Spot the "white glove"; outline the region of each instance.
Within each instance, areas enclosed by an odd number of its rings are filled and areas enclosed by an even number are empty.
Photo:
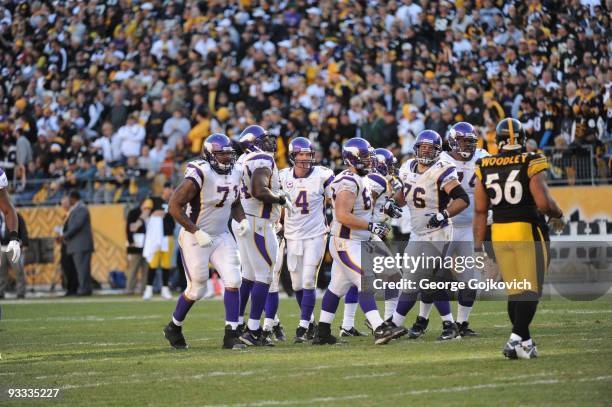
[[[248,232],[251,230],[249,222],[247,219],[243,219],[239,224],[237,230],[237,231],[238,236],[244,236]]]
[[[289,193],[287,191],[281,190],[279,195],[281,198],[281,204],[288,212],[292,213],[294,209]]]
[[[11,240],[7,246],[5,250],[6,253],[11,252],[13,253],[11,259],[11,263],[15,263],[19,260],[21,252],[20,243],[18,240]]]
[[[200,247],[205,247],[209,246],[212,242],[212,240],[211,236],[207,233],[201,230],[197,230],[194,234],[195,237]]]

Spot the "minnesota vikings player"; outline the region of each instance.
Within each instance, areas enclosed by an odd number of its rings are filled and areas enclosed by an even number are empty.
[[[439,158],[442,148],[442,139],[436,131],[424,130],[418,135],[414,145],[416,158],[407,161],[400,169],[399,176],[404,186],[403,190],[396,194],[395,198],[399,205],[407,205],[410,211],[412,228],[411,241],[406,248],[406,253],[411,256],[421,256],[424,252],[436,256],[444,256],[444,245],[452,238],[452,224],[449,220],[469,206],[469,197],[461,185],[454,165]],[[454,339],[458,334],[458,329],[453,319],[448,298],[437,297],[440,301],[436,303],[443,320],[443,328],[439,340]],[[400,296],[392,321],[397,327],[402,325],[406,315],[415,302],[417,292],[404,291]],[[438,270],[421,267],[417,272],[422,276],[429,277]],[[447,295],[447,291],[440,291],[438,295]]]
[[[316,345],[334,344],[338,341],[331,333],[331,327],[340,299],[353,284],[359,289],[359,303],[374,330],[375,344],[385,344],[400,335],[401,329],[388,325],[381,317],[378,311],[373,293],[361,290],[361,278],[364,271],[361,268],[361,248],[363,242],[369,240],[373,234],[384,237],[390,229],[386,224],[372,222],[372,195],[365,178],[371,167],[372,150],[368,142],[361,138],[352,138],[345,143],[342,150],[343,158],[348,169],[338,174],[331,185],[334,216],[331,228],[330,251],[333,259],[330,284],[323,298],[319,322],[312,343]]]
[[[243,280],[252,281],[251,298],[251,306],[246,331],[240,336],[240,340],[248,346],[273,345],[271,338],[264,338],[260,326],[260,321],[264,308],[273,276],[274,264],[277,256],[278,244],[274,225],[279,221],[281,208],[292,211],[293,206],[286,193],[281,190],[277,167],[273,157],[276,150],[276,138],[260,126],[253,125],[246,128],[241,134],[240,143],[249,153],[244,157],[243,166],[241,196],[240,200],[250,226],[243,243],[244,252],[239,253],[242,262]]]
[[[195,302],[204,296],[209,275],[209,262],[218,271],[225,285],[224,299],[226,314],[225,334],[222,348],[239,349],[246,347],[238,339],[239,288],[241,283],[239,259],[236,244],[228,229],[228,221],[230,216],[240,223],[237,232],[241,236],[250,230],[238,197],[238,190],[240,183],[239,173],[234,170],[235,152],[228,137],[222,134],[213,134],[205,140],[203,148],[203,157],[188,164],[184,179],[171,196],[169,204],[169,212],[182,227],[178,241],[188,284],[186,290],[179,298],[171,320],[164,329],[164,335],[172,347],[183,350],[188,347],[182,332],[182,326],[187,314]]]
[[[279,305],[279,285],[280,275],[282,271],[286,242],[283,236],[283,225],[279,222],[275,225],[275,229],[279,243],[279,247],[273,271],[272,281],[269,290],[264,309],[265,316],[262,334],[264,344],[271,344],[273,335],[279,341],[286,342],[286,337],[284,330],[277,313]]]
[[[395,203],[392,199],[394,192],[393,185],[400,182],[393,179],[397,172],[397,160],[389,150],[382,148],[378,148],[373,151],[373,162],[372,171],[366,175],[366,179],[372,192],[373,203],[372,207],[373,213],[373,222],[384,223],[389,222],[389,218],[400,218],[402,215],[402,210]],[[354,322],[358,299],[356,287],[351,287],[347,293],[345,299],[344,314],[339,336],[343,337],[358,336],[366,336],[354,327]],[[385,292],[385,319],[391,317],[395,309],[399,292],[389,290]],[[373,240],[380,240],[377,236],[373,236]]]
[[[333,171],[327,168],[315,164],[315,151],[311,141],[303,137],[298,137],[289,142],[289,156],[292,166],[280,171],[279,175],[282,189],[288,193],[289,197],[295,208],[294,212],[284,214],[284,236],[287,247],[287,266],[291,276],[292,284],[301,312],[295,339],[296,343],[306,342],[308,330],[310,326],[316,300],[316,283],[318,270],[324,256],[327,239],[327,228],[325,214],[325,202],[327,198],[331,198],[331,184],[334,179]]]

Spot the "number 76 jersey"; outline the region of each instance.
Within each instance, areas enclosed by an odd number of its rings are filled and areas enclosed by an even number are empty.
[[[193,182],[198,190],[198,194],[188,204],[186,210],[187,214],[197,227],[214,237],[229,231],[228,224],[231,214],[231,206],[238,197],[240,181],[240,172],[234,167],[229,174],[220,174],[215,171],[206,160],[199,159],[189,163],[185,171],[185,179]]]
[[[289,193],[294,209],[293,213],[285,213],[284,226],[284,237],[290,240],[308,239],[322,235],[326,232],[325,199],[331,197],[331,184],[334,179],[334,174],[332,170],[321,166],[313,166],[305,177],[296,177],[293,168],[285,168],[279,172],[281,188]]]

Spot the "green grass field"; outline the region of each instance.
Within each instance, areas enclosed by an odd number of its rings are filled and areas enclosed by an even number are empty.
[[[472,326],[481,333],[482,337],[441,343],[435,341],[440,325],[436,322],[425,337],[414,342],[404,338],[385,346],[374,346],[371,338],[353,338],[343,345],[320,347],[289,342],[274,347],[233,351],[221,350],[223,305],[220,300],[198,303],[189,316],[184,331],[191,349],[179,352],[169,348],[161,333],[173,307],[173,303],[156,301],[146,303],[136,299],[99,297],[86,300],[34,300],[27,303],[4,303],[0,332],[0,406],[31,404],[32,400],[10,400],[7,395],[7,388],[60,388],[58,401],[36,401],[74,405],[301,405],[325,404],[342,405],[514,405],[609,405],[612,392],[612,298],[592,302],[546,301],[541,304],[532,329],[541,358],[527,361],[510,361],[503,358],[500,351],[510,331],[503,302],[480,302],[473,313]],[[295,301],[288,299],[281,302],[281,316],[289,336],[293,335],[298,314]],[[363,329],[363,315],[357,314],[358,326]],[[410,324],[415,316],[413,310],[409,317]]]

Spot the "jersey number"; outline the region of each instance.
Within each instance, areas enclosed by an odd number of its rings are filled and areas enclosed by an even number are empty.
[[[499,182],[499,174],[495,173],[487,174],[485,182],[487,189],[493,191],[494,195],[490,198],[491,204],[498,205],[503,198],[510,204],[517,204],[521,201],[523,193],[523,188],[521,182],[515,179],[519,173],[519,170],[512,170],[509,175],[504,185],[503,190]]]
[[[241,190],[244,196],[244,199],[250,199],[251,197],[251,196],[248,191],[248,189],[244,181],[244,180],[241,181],[242,185]]]
[[[416,187],[413,191],[413,196],[412,200],[415,208],[425,208],[425,201],[423,197],[423,195],[427,192],[421,187]],[[406,190],[404,195],[406,200],[407,201],[410,194],[412,188],[412,184],[406,184]]]
[[[223,207],[228,196],[230,189],[229,187],[225,186],[226,187],[218,186],[217,188],[217,192],[222,193],[223,193],[223,195],[219,203],[214,206],[216,207]],[[234,201],[237,197],[237,186],[234,186],[233,191],[234,189]]]
[[[475,186],[476,176],[475,172],[468,183],[470,187],[474,188]],[[458,178],[460,183],[461,183],[464,177],[464,173],[462,172],[458,172]]]
[[[367,190],[364,188],[362,193],[364,208],[365,210],[369,210],[371,208],[371,204],[372,202],[371,197],[367,194]]]
[[[309,212],[308,208],[307,193],[305,190],[301,190],[303,191],[300,191],[296,199],[295,204],[296,206],[301,208],[301,214],[308,214]]]

